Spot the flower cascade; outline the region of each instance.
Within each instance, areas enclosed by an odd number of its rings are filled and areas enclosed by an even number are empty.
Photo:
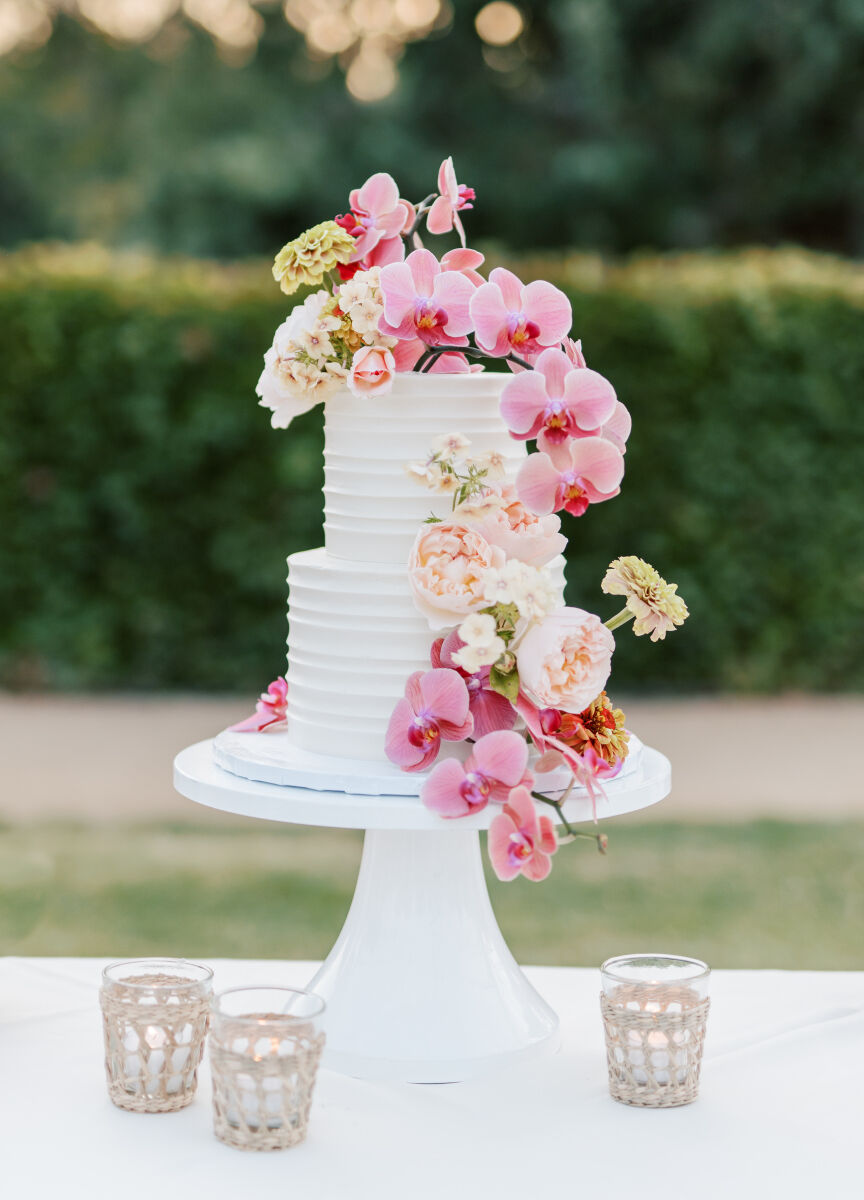
[[[630,738],[623,713],[606,694],[617,630],[632,620],[634,633],[655,641],[682,624],[689,613],[674,584],[668,584],[651,565],[632,555],[613,560],[601,583],[602,592],[623,597],[625,607],[604,622],[595,613],[563,604],[563,576],[555,565],[567,543],[556,508],[580,517],[593,504],[617,493],[630,422],[610,385],[587,369],[579,342],[540,354],[537,369],[517,375],[505,386],[500,407],[521,441],[529,436],[547,448],[527,456],[512,483],[500,453],[473,453],[469,439],[457,431],[440,437],[423,460],[406,463],[407,476],[434,494],[452,497],[448,518],[431,515],[418,532],[408,563],[414,604],[436,636],[430,651],[431,674],[445,677],[454,712],[447,727],[418,703],[416,675],[392,715],[387,736],[387,756],[405,771],[430,770],[419,795],[426,806],[445,820],[465,817],[498,805],[489,833],[489,859],[500,879],[545,879],[559,844],[590,837],[605,854],[607,836],[573,829],[563,807],[575,786],[588,793],[596,817],[604,782],[616,778],[628,755]],[[460,741],[468,743],[467,755],[438,760],[442,740]],[[553,807],[560,825],[535,810],[535,803]],[[567,464],[577,464],[582,476],[572,479]],[[537,753],[529,765],[528,747]]]
[[[632,622],[632,633],[658,641],[682,625],[689,612],[676,587],[636,555],[613,559],[600,585],[603,593],[623,598],[624,607],[606,620],[588,609],[565,604],[562,554],[567,544],[560,514],[579,519],[620,492],[632,418],[607,378],[588,365],[581,342],[571,337],[572,310],[565,294],[546,280],[523,281],[501,266],[483,276],[484,255],[467,245],[463,218],[477,200],[473,188],[459,183],[451,157],[446,158],[431,193],[416,204],[403,198],[393,177],[381,171],[350,192],[348,211],[314,226],[279,250],[272,272],[285,294],[313,288],[278,326],[256,392],[278,429],[345,386],[357,397],[385,393],[400,371],[462,373],[483,370],[483,360],[505,363],[510,373],[501,393],[500,414],[513,440],[532,445],[515,472],[500,452],[476,451],[459,431],[442,435],[424,458],[404,465],[415,484],[452,499],[447,517],[431,515],[419,529],[408,560],[408,575],[414,603],[430,627],[429,668],[412,674],[392,713],[385,741],[386,756],[403,771],[426,773],[419,792],[423,803],[445,821],[469,817],[493,806],[488,845],[492,866],[500,879],[545,879],[559,845],[588,837],[605,853],[607,837],[574,829],[564,809],[575,787],[590,797],[596,822],[605,784],[621,772],[630,749],[624,714],[607,695],[617,630]],[[281,726],[287,708],[283,680],[277,680],[239,731],[268,734]],[[459,239],[439,257],[420,241],[420,231]]]
[[[278,251],[272,273],[287,296],[303,288],[313,289],[277,329],[256,388],[259,404],[271,411],[271,425],[286,429],[292,420],[346,385],[356,395],[387,392],[398,371],[461,373],[482,369],[479,360],[502,359],[515,371],[529,370],[549,347],[563,353],[571,319],[570,303],[564,293],[545,280],[524,283],[509,271],[495,267],[487,279],[479,272],[485,256],[467,245],[462,216],[474,207],[475,189],[458,181],[451,157],[439,169],[435,190],[416,204],[404,199],[393,176],[381,171],[350,192],[348,210],[303,232]],[[457,235],[460,244],[437,256],[420,242],[423,229],[431,235]],[[606,486],[615,471],[606,470],[596,487]]]

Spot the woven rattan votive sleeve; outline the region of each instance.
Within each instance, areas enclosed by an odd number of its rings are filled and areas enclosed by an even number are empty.
[[[210,1013],[209,994],[189,994],[176,977],[156,973],[137,977],[127,986],[118,981],[100,993],[105,1045],[105,1066],[110,1099],[118,1106],[131,1111],[152,1113],[176,1111],[188,1105],[194,1097]]]
[[[654,992],[647,1002],[644,988],[617,988],[613,999],[601,993],[601,1009],[605,1032],[610,1093],[615,1100],[633,1106],[660,1108],[687,1105],[698,1096],[703,1050],[710,999],[700,999],[691,988],[667,986]]]

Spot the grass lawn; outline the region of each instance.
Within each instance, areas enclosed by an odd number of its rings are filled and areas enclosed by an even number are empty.
[[[699,955],[715,966],[864,969],[864,823],[814,825],[772,822],[709,826],[618,820],[612,830],[609,856],[603,859],[588,842],[562,849],[546,884],[490,882],[498,920],[518,960],[533,963],[591,965],[614,953],[653,948]],[[153,826],[126,828],[37,825],[0,828],[0,954],[53,955],[317,958],[327,953],[348,908],[359,858],[360,834],[254,823],[213,828]]]

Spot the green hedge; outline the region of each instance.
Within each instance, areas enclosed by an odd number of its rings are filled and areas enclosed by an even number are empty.
[[[109,256],[93,248],[38,247],[0,260],[0,683],[24,687],[257,689],[283,666],[285,554],[321,542],[321,414],[307,414],[286,433],[272,431],[253,394],[262,354],[286,308],[263,262],[232,267]],[[545,274],[567,288],[590,363],[610,377],[635,417],[622,496],[569,523],[571,599],[607,615],[614,606],[598,589],[603,568],[617,553],[640,553],[681,586],[692,619],[661,646],[620,636],[615,688],[848,689],[864,687],[864,268],[796,251],[752,253],[643,260],[613,267],[590,258],[522,263],[524,275]]]

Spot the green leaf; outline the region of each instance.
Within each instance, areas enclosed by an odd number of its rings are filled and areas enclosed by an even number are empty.
[[[514,705],[519,692],[519,678],[518,671],[515,667],[508,673],[502,672],[494,664],[491,669],[489,682],[492,689],[506,698]]]

